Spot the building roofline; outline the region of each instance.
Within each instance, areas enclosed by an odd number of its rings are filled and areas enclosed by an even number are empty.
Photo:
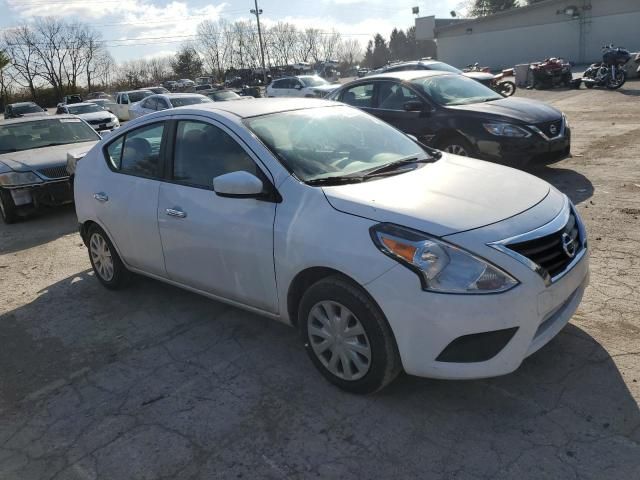
[[[542,0],[529,5],[509,9],[504,11],[481,17],[471,18],[461,22],[436,28],[434,30],[437,37],[437,32],[442,32],[469,25],[476,25],[495,18],[500,18],[518,14],[526,13],[541,7],[563,2],[566,0]]]

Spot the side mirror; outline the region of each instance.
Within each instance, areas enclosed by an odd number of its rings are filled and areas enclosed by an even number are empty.
[[[246,198],[253,198],[258,197],[263,194],[264,187],[263,182],[254,175],[245,171],[237,171],[221,175],[213,179],[213,187],[216,194],[223,197]]]
[[[412,100],[407,102],[403,104],[403,109],[408,112],[421,112],[426,109],[425,108],[425,104],[422,102],[418,100]]]

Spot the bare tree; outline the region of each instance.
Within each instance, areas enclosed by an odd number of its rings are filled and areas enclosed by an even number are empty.
[[[299,32],[298,37],[298,41],[296,45],[297,56],[300,61],[307,62],[311,60],[315,61],[319,61],[319,54],[320,30],[312,28],[308,28],[303,32]]]
[[[29,26],[20,26],[15,28],[5,31],[3,36],[4,50],[10,59],[13,72],[13,80],[20,86],[28,89],[33,99],[36,100],[36,84],[41,75],[38,61],[38,54],[36,46],[38,40],[34,31]]]
[[[68,40],[66,36],[68,32],[67,26],[62,20],[54,18],[48,17],[46,18],[37,20],[34,27],[36,34],[35,48],[37,55],[37,59],[41,72],[42,77],[52,86],[57,97],[60,98],[64,95],[66,75],[65,65],[69,56],[69,51],[67,48]]]
[[[338,55],[340,62],[345,64],[349,66],[352,66],[362,58],[362,47],[359,42],[355,39],[347,39],[341,43]]]
[[[316,61],[320,61],[333,60],[337,54],[341,43],[341,37],[339,33],[332,29],[332,33],[321,34],[321,39],[318,51],[318,56],[321,58],[316,58]]]
[[[204,65],[206,70],[214,74],[220,79],[223,78],[225,65],[225,46],[223,45],[225,38],[223,30],[224,26],[219,22],[214,22],[210,20],[205,20],[198,25],[197,30],[197,49],[204,59]]]

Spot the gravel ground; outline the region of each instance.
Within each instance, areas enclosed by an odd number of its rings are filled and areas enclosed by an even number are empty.
[[[532,172],[553,183],[573,199],[586,222],[590,238],[592,276],[583,303],[569,325],[550,344],[524,362],[518,372],[499,378],[475,381],[439,381],[403,376],[380,394],[361,398],[340,392],[323,380],[308,361],[293,329],[154,281],[138,278],[128,290],[115,293],[103,289],[91,273],[87,254],[78,235],[73,208],[64,208],[0,229],[0,479],[65,479],[360,478],[531,478],[640,479],[640,288],[640,163],[640,82],[631,82],[617,92],[597,90],[519,91],[518,95],[545,100],[567,112],[574,133],[573,158]]]

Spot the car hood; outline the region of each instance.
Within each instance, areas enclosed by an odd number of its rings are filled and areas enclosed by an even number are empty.
[[[484,82],[491,80],[496,76],[492,74],[487,72],[464,72],[463,75],[469,78],[473,79],[477,81]]]
[[[486,162],[453,155],[443,154],[443,158],[434,163],[427,164],[410,172],[363,183],[323,187],[327,200],[336,210],[380,222],[389,222],[416,229],[435,236],[443,236],[478,228],[509,218],[525,211],[536,205],[548,195],[551,187],[548,183],[521,171]]]
[[[89,148],[96,144],[99,140],[87,142],[75,143],[55,146],[8,153],[0,155],[0,162],[5,164],[11,169],[15,171],[27,171],[61,165],[65,165],[67,160],[67,151],[82,148]]]
[[[97,120],[113,117],[111,113],[105,110],[105,111],[98,112],[94,112],[81,114],[77,114],[78,117],[86,121]]]
[[[558,120],[561,119],[562,113],[558,110],[542,102],[528,99],[518,98],[504,98],[498,100],[481,103],[477,103],[464,105],[448,106],[449,109],[465,111],[477,112],[483,114],[496,115],[528,124],[533,124]]]

